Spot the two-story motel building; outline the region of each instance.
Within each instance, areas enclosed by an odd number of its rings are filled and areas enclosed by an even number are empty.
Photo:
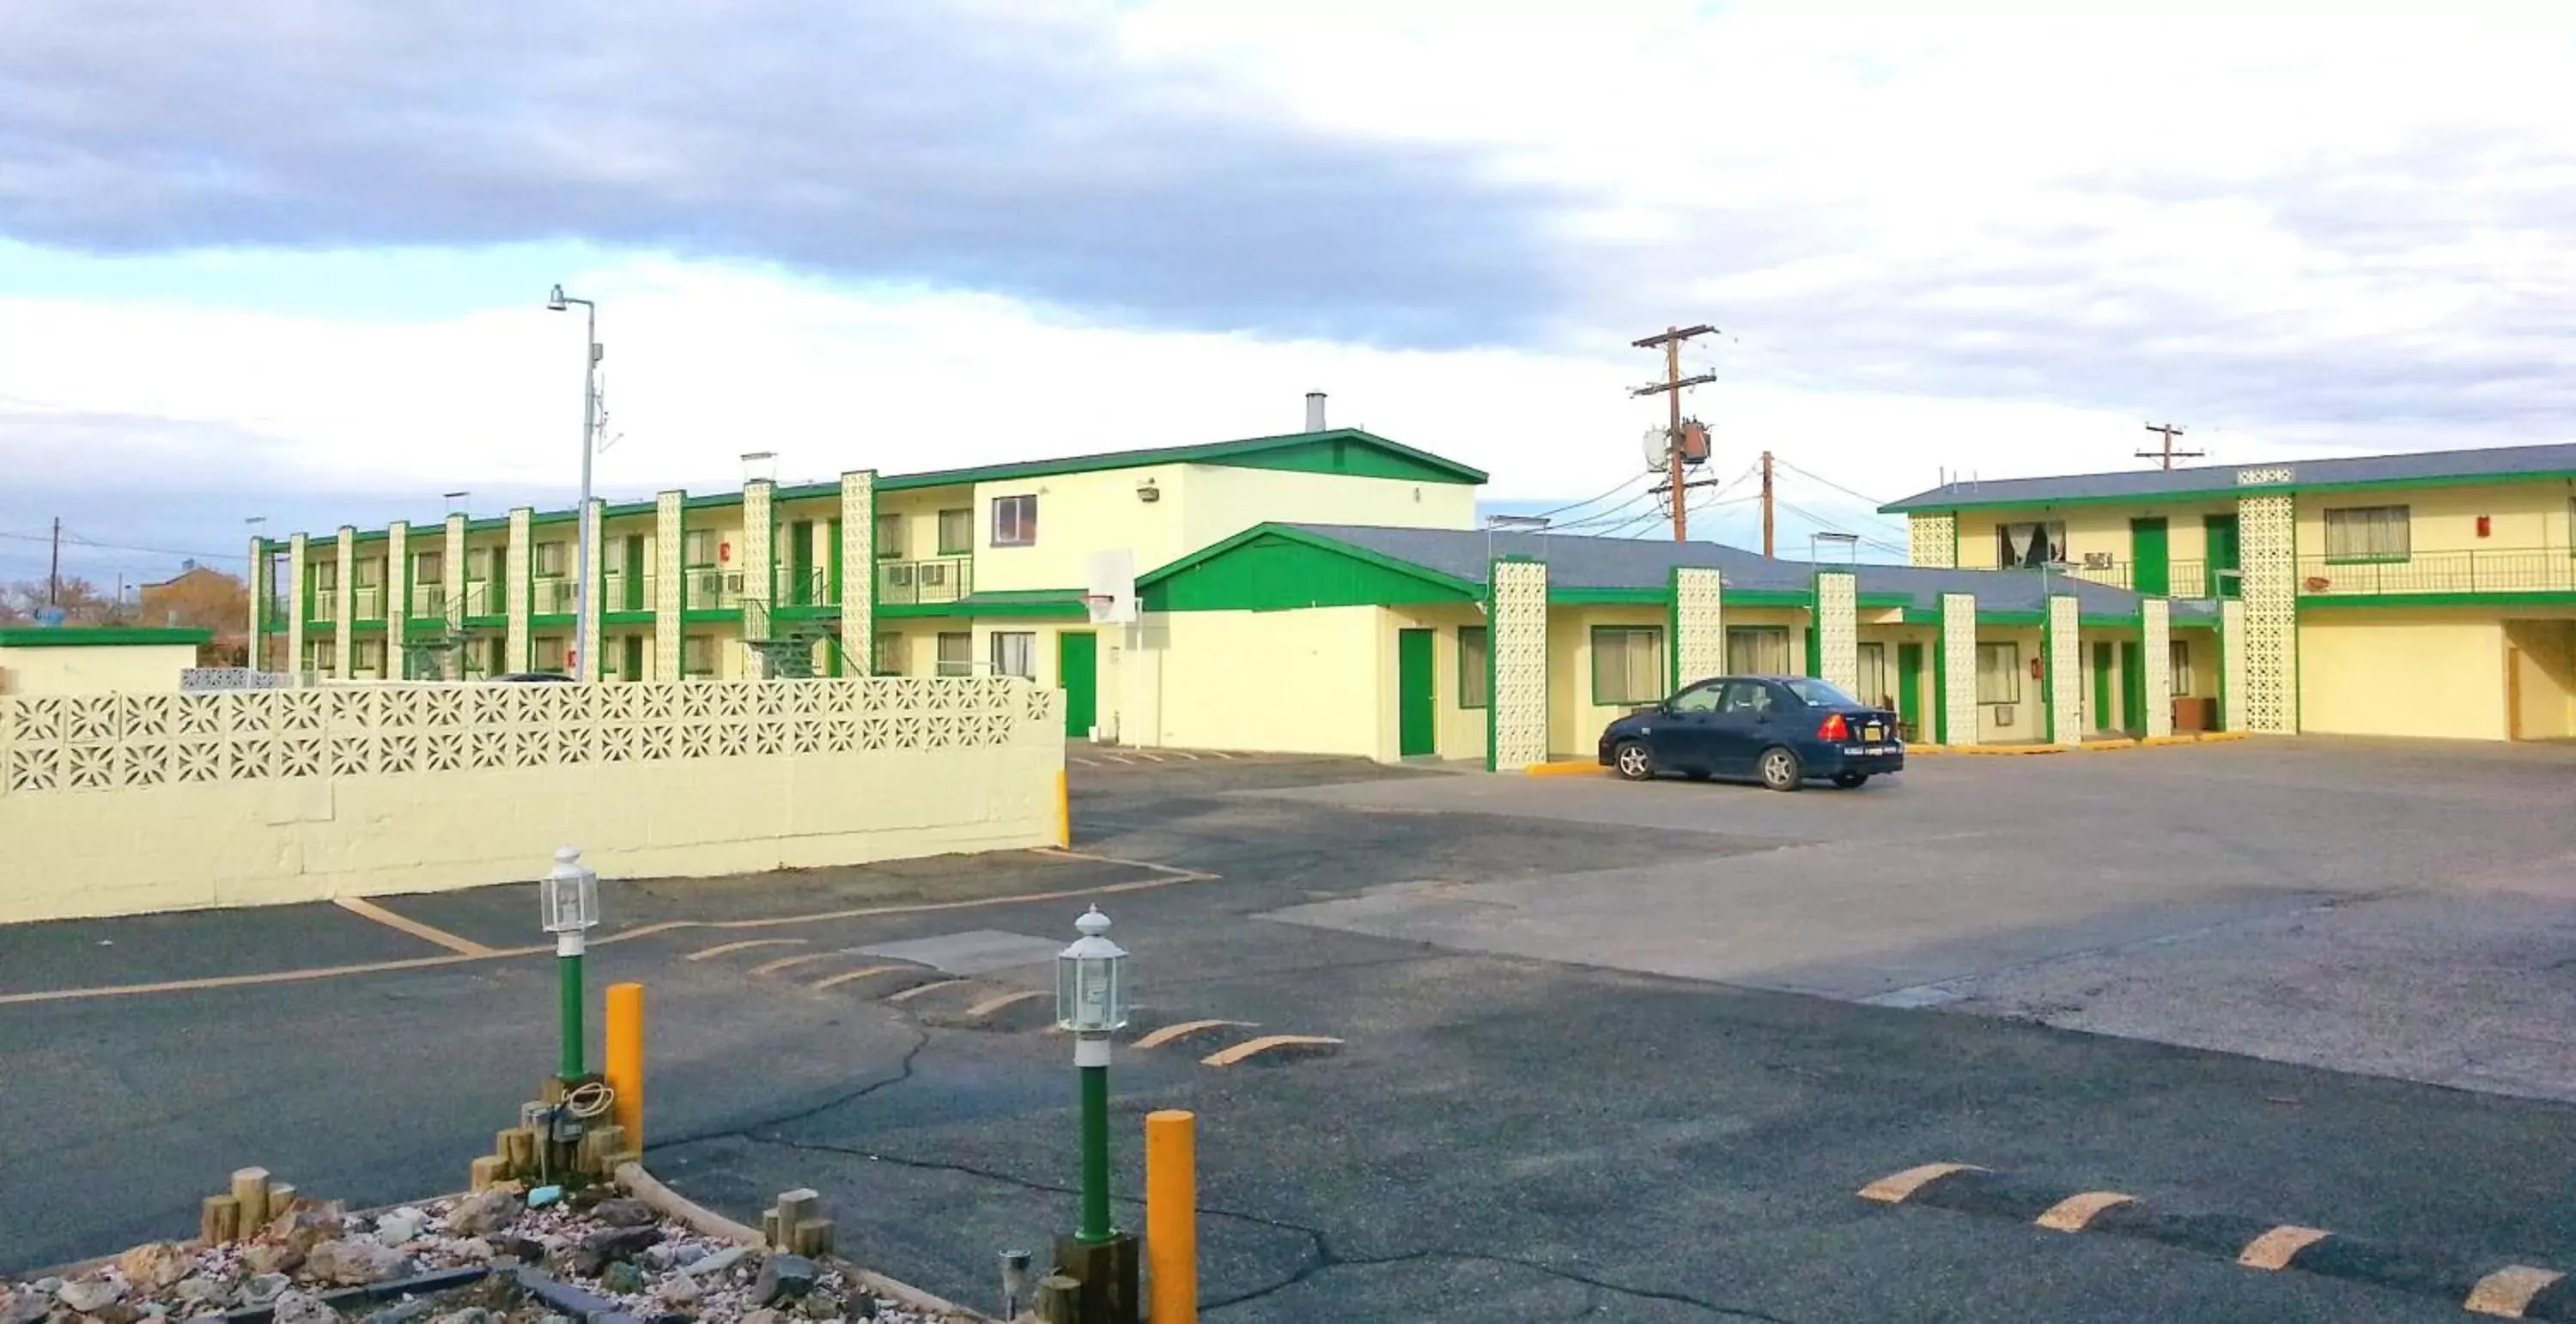
[[[2078,576],[2148,595],[2214,603],[2241,625],[2246,730],[2532,740],[2576,736],[2576,445],[2565,444],[1948,484],[1883,508],[1909,517],[1911,561],[1918,566],[2005,567],[2058,557]]]
[[[1690,679],[1732,670],[1815,673],[1900,710],[1914,740],[1952,744],[2057,743],[2202,730],[2394,732],[2496,738],[2566,734],[2571,723],[2569,503],[2576,447],[1954,485],[1895,505],[1912,519],[1913,566],[1820,566],[1716,546],[1478,530],[1476,469],[1359,430],[1321,428],[1279,436],[916,474],[845,473],[838,481],[600,504],[591,611],[574,616],[575,514],[532,511],[254,543],[253,628],[265,665],[326,680],[481,677],[566,667],[578,632],[583,681],[816,674],[1016,674],[1064,691],[1067,733],[1139,745],[1476,760],[1501,768],[1588,754],[1602,724]],[[1101,553],[1132,567],[1133,620],[1093,620]]]

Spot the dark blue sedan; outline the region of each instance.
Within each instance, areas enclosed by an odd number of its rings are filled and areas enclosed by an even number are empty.
[[[1897,714],[1864,704],[1831,683],[1813,677],[1717,677],[1694,684],[1657,706],[1626,715],[1609,724],[1600,738],[1599,761],[1626,780],[1644,780],[1673,772],[1693,777],[1755,777],[1772,790],[1793,791],[1810,779],[1824,779],[1847,789],[1904,768]]]

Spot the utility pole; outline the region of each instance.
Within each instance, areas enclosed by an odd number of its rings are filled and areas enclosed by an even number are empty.
[[[47,606],[59,607],[60,579],[60,554],[62,531],[60,518],[56,516],[52,522],[51,549],[49,565]]]
[[[2162,469],[2170,471],[2176,458],[2202,458],[2206,453],[2201,451],[2178,451],[2174,449],[2175,439],[2185,431],[2182,426],[2147,424],[2145,430],[2162,435],[2162,442],[2160,450],[2143,450],[2135,453],[2139,458],[2160,459]]]
[[[1763,557],[1770,558],[1775,555],[1774,526],[1774,482],[1772,453],[1765,449],[1760,458],[1760,504]]]
[[[1632,390],[1632,396],[1641,397],[1661,392],[1668,396],[1669,411],[1667,467],[1672,503],[1673,534],[1675,542],[1687,541],[1685,465],[1681,435],[1681,391],[1687,387],[1716,381],[1714,373],[1704,373],[1685,379],[1680,375],[1680,348],[1682,343],[1697,336],[1716,333],[1717,328],[1704,324],[1688,327],[1670,326],[1665,333],[1631,342],[1637,348],[1663,348],[1665,356],[1665,381]]]

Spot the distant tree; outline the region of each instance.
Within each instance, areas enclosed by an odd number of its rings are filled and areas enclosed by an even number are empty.
[[[242,578],[199,566],[165,583],[143,586],[140,597],[139,626],[201,628],[222,635],[240,634],[246,624],[249,588]]]
[[[63,609],[65,625],[94,625],[108,623],[115,618],[115,605],[110,596],[86,580],[73,576],[64,576],[50,600]],[[49,585],[43,578],[0,585],[0,624],[24,625],[33,622],[49,602]]]

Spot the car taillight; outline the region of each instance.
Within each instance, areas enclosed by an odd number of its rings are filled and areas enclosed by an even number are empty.
[[[1846,721],[1841,714],[1835,714],[1828,717],[1817,733],[1820,740],[1829,741],[1842,741],[1848,739],[1849,731]]]

